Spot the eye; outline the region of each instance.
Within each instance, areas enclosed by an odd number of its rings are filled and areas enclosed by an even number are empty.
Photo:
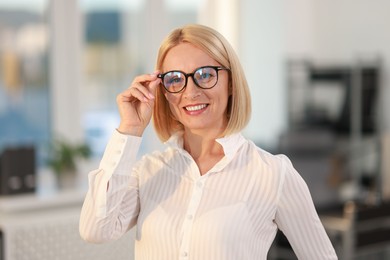
[[[195,76],[197,80],[203,82],[207,82],[213,79],[216,75],[215,75],[216,73],[214,69],[212,68],[204,68],[197,70]]]
[[[184,79],[184,78],[182,74],[182,73],[174,72],[167,74],[164,78],[164,84],[167,86],[175,85],[183,83]]]
[[[170,77],[168,83],[171,84],[179,83],[182,82],[182,78],[176,77],[172,77],[171,79]]]
[[[204,73],[200,74],[199,79],[207,79],[213,76],[211,74],[206,72],[207,73]]]

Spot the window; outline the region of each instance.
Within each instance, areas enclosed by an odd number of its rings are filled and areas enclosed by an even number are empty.
[[[47,25],[44,11],[47,5],[45,1],[33,0],[23,1],[1,1],[0,6],[0,118],[0,152],[8,147],[25,146],[35,146],[39,163],[43,162],[44,155],[50,136],[50,129],[48,71],[48,43]]]

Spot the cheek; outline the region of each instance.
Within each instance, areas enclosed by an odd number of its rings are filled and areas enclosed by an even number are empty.
[[[165,97],[168,102],[170,108],[173,114],[175,114],[175,110],[176,112],[178,108],[179,110],[178,104],[179,106],[180,99],[180,95],[175,94],[165,93]]]
[[[177,105],[179,102],[180,98],[178,97],[181,97],[177,94],[165,93],[165,97],[169,104],[172,105]]]

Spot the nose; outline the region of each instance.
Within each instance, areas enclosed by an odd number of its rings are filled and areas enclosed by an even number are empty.
[[[183,93],[184,97],[184,98],[192,100],[198,96],[200,95],[201,90],[195,83],[193,77],[188,77],[187,82],[186,88],[185,88]]]

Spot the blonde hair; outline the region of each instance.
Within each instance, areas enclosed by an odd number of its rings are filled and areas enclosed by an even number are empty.
[[[228,113],[228,124],[223,134],[224,136],[241,131],[248,124],[251,114],[251,98],[247,82],[241,65],[235,52],[229,43],[220,33],[213,29],[202,25],[192,24],[173,30],[163,41],[159,50],[156,65],[156,69],[161,71],[163,66],[164,60],[169,50],[181,43],[189,43],[205,52],[222,66],[230,69],[229,87],[231,95],[229,99],[227,111]],[[158,136],[162,141],[166,141],[175,132],[183,129],[183,125],[175,119],[169,107],[168,101],[165,99],[163,87],[159,87],[157,90],[153,116],[153,123]]]

